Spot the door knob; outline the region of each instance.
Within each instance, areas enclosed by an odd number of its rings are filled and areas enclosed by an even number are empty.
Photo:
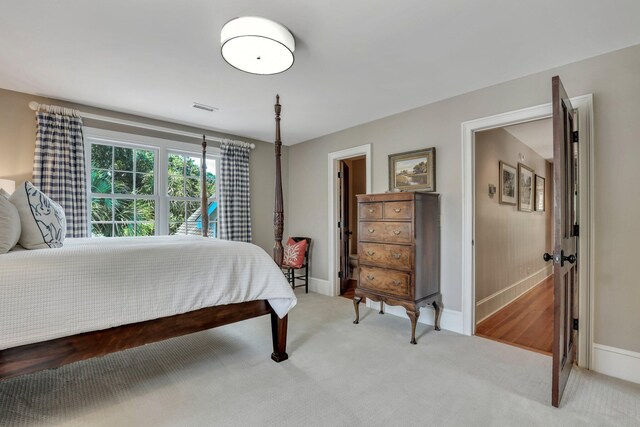
[[[571,264],[574,264],[577,260],[577,259],[576,255],[572,254],[573,255],[565,256],[563,254],[563,261],[567,261]]]
[[[553,256],[548,253],[544,253],[543,258],[544,261],[547,262],[553,260]]]

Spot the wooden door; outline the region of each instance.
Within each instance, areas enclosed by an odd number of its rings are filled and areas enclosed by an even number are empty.
[[[574,127],[577,118],[559,77],[555,75],[552,79],[553,125],[553,146],[554,150],[553,178],[554,200],[553,206],[554,230],[554,255],[545,254],[545,260],[553,260],[554,296],[554,322],[552,378],[552,405],[558,408],[575,359],[577,346],[577,335],[574,329],[574,320],[577,321],[577,311],[575,305],[577,300],[578,282],[577,236],[578,232],[577,219],[577,152],[578,148],[577,137]]]
[[[343,294],[349,287],[350,280],[349,267],[350,241],[349,214],[350,195],[349,192],[349,166],[343,161],[339,161],[340,166],[338,175],[340,191],[339,190],[340,198],[339,228],[340,240],[340,268],[339,272],[340,284],[340,293]]]

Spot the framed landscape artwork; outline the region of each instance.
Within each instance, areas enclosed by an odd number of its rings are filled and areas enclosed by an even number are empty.
[[[534,182],[534,173],[532,169],[519,162],[518,164],[518,190],[519,194],[518,201],[518,210],[526,212],[533,212],[534,196],[533,186]]]
[[[542,177],[536,174],[535,177],[535,211],[545,211],[545,178]]]
[[[389,155],[389,191],[436,191],[435,173],[436,161],[436,157],[435,146],[427,149]]]
[[[499,172],[500,176],[499,183],[499,192],[500,190],[499,204],[516,205],[516,195],[517,181],[516,168],[501,161],[499,163]]]

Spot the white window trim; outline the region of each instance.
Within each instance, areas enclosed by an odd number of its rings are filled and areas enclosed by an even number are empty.
[[[151,149],[155,151],[157,156],[157,166],[154,172],[156,209],[156,226],[155,231],[156,235],[168,235],[169,231],[167,186],[168,168],[168,152],[178,152],[184,154],[201,156],[202,149],[200,144],[194,144],[128,133],[89,127],[84,127],[83,132],[85,143],[86,170],[90,173],[91,163],[91,152],[90,148],[92,143],[99,143],[134,148]],[[207,158],[216,160],[216,173],[219,174],[221,150],[217,147],[207,147]],[[87,212],[91,214],[91,174],[87,172]],[[91,217],[89,216],[87,223],[88,235],[91,236]],[[217,200],[217,195],[211,200]]]

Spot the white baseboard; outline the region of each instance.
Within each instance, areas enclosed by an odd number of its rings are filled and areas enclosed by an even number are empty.
[[[332,291],[330,282],[327,280],[311,277],[309,279],[309,291],[317,293],[328,296],[332,296],[333,292]]]
[[[475,311],[476,325],[503,308],[544,281],[548,276],[552,274],[552,266],[549,265],[509,286],[477,302]]]
[[[628,381],[640,384],[640,353],[630,351],[594,343],[592,353],[592,369],[597,372]]]
[[[440,324],[441,328],[458,333],[462,333],[462,313],[459,311],[450,310],[445,308],[442,313]],[[432,307],[421,308],[420,318],[419,316],[418,321],[420,323],[430,325],[434,325],[435,315],[435,311]],[[405,309],[399,306],[390,306],[385,304],[384,308],[385,314],[389,314],[408,319]],[[374,309],[379,310],[380,303],[367,299],[367,307]]]

